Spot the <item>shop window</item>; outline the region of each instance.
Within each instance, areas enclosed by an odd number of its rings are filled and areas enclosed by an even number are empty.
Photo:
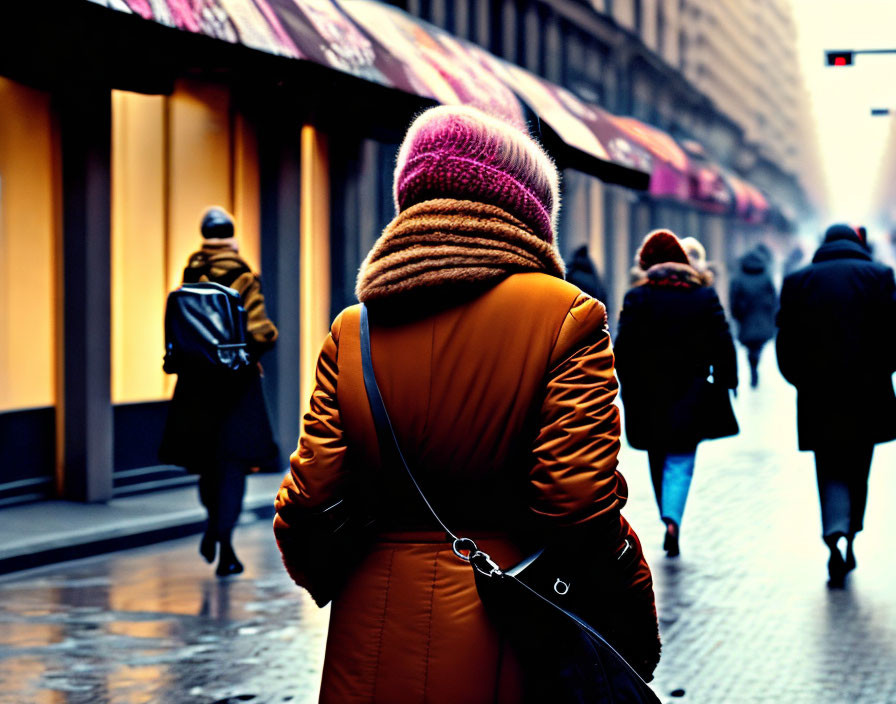
[[[55,320],[56,314],[55,259],[56,234],[60,218],[57,149],[49,94],[0,77],[0,411],[51,406],[55,404]]]
[[[162,96],[145,96],[117,91],[113,93],[112,164],[112,395],[114,402],[160,399],[166,392],[164,375],[160,372],[160,361],[164,346],[162,320],[167,283],[166,270],[166,101]]]
[[[112,403],[128,403],[161,400],[170,395],[173,380],[162,373],[161,364],[164,347],[163,319],[166,294],[180,283],[187,257],[200,246],[199,219],[209,205],[220,205],[234,214],[240,252],[256,272],[260,263],[258,169],[254,133],[243,119],[234,116],[227,87],[183,80],[170,97],[141,95],[120,91],[113,92],[112,171]]]

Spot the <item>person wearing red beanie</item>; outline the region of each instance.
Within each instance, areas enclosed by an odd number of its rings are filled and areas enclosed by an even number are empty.
[[[621,385],[627,440],[632,447],[647,451],[657,503],[665,529],[664,548],[670,557],[678,556],[680,527],[693,473],[697,446],[701,440],[735,434],[737,429],[726,390],[738,387],[735,352],[725,315],[716,292],[692,266],[678,238],[670,230],[660,229],[647,234],[636,259],[645,277],[626,294],[620,316],[615,343],[616,366]],[[722,427],[719,418],[731,419]]]

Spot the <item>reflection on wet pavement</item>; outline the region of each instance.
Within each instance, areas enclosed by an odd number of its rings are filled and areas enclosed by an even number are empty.
[[[0,585],[0,700],[4,704],[114,704],[246,702],[261,703],[315,701],[323,650],[328,611],[318,609],[285,575],[274,546],[269,522],[240,527],[235,543],[248,570],[239,578],[220,581],[198,555],[192,538],[3,578]]]

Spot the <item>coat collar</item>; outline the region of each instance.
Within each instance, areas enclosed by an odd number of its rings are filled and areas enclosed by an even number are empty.
[[[694,288],[704,285],[704,281],[700,274],[691,266],[675,262],[663,262],[650,267],[646,273],[646,278],[643,283],[651,286]]]
[[[845,239],[838,239],[823,244],[816,252],[812,261],[815,263],[844,259],[855,259],[868,261],[872,261],[870,254],[860,243]]]
[[[202,250],[212,253],[225,252],[238,252],[239,250],[238,243],[236,237],[231,237],[229,238],[213,238],[204,240],[202,244]]]

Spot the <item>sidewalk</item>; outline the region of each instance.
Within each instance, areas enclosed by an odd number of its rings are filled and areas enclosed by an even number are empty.
[[[0,510],[0,574],[163,541],[198,533],[204,529],[206,514],[198,499],[195,485],[165,491],[114,499],[104,504],[87,504],[62,501],[41,502]],[[274,497],[282,477],[275,474],[247,476],[247,489],[241,522],[272,518]]]

